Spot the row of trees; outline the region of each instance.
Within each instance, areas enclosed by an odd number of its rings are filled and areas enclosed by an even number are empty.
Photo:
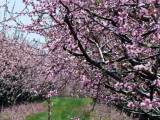
[[[32,7],[32,10],[28,9],[24,10],[21,14],[28,15],[33,23],[29,25],[25,25],[17,22],[17,26],[15,28],[23,31],[25,30],[39,34],[49,39],[49,40],[43,48],[48,50],[49,56],[52,56],[49,62],[54,64],[50,67],[46,66],[53,75],[51,79],[60,72],[63,78],[57,82],[62,87],[69,83],[76,85],[78,84],[80,88],[79,93],[82,94],[89,95],[96,100],[106,103],[111,102],[119,105],[128,111],[145,116],[152,119],[159,119],[160,111],[160,76],[159,72],[160,62],[160,18],[159,20],[160,12],[160,0],[86,0],[40,0],[23,0],[27,7]],[[38,80],[46,81],[46,79],[39,78]],[[44,74],[45,76],[49,73],[45,71]],[[39,59],[36,55],[36,59]]]
[[[18,104],[25,101],[31,101],[35,99],[41,99],[43,98],[38,95],[44,95],[44,97],[47,97],[48,93],[53,90],[55,89],[55,87],[53,83],[56,81],[53,77],[51,71],[50,73],[51,63],[51,59],[45,50],[43,50],[37,47],[34,47],[28,43],[27,42],[23,36],[24,35],[18,36],[16,32],[11,35],[14,37],[12,37],[8,35],[2,30],[0,37],[0,68],[0,107],[16,104]],[[35,94],[34,96],[32,93],[33,91]]]

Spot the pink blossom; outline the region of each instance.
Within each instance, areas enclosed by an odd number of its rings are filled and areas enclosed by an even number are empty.
[[[52,101],[49,105],[51,108],[53,106],[53,102]]]
[[[50,91],[49,94],[53,95],[54,93],[54,91]]]
[[[50,94],[46,95],[46,98],[51,98],[52,96],[53,95]]]
[[[144,65],[140,64],[142,65],[138,65],[134,66],[134,68],[136,71],[143,70],[147,70],[147,69]]]
[[[129,90],[130,92],[134,89],[130,86],[126,87],[128,88],[128,92]]]
[[[120,0],[123,4],[129,1],[127,0]]]
[[[122,89],[123,83],[121,83],[117,82],[114,87],[117,91],[120,91],[121,87]]]
[[[74,117],[73,120],[80,120],[80,118],[76,117]]]
[[[156,80],[156,86],[160,88],[160,80],[158,80],[160,79]]]
[[[34,90],[36,89],[32,88],[30,90],[31,93],[34,93]]]
[[[55,93],[52,94],[57,95],[58,93],[58,91],[56,90],[52,91]]]
[[[134,74],[130,74],[125,78],[131,79],[135,78],[135,75]]]
[[[155,107],[160,107],[160,102],[155,100],[154,98],[152,101],[152,105]]]
[[[125,67],[127,67],[131,64],[129,63],[124,63],[122,65]]]
[[[38,94],[38,92],[34,89],[36,88],[31,88],[30,91],[31,93]]]
[[[152,104],[150,100],[151,99],[147,99],[147,98],[142,102],[140,104],[141,108],[144,108],[150,110],[152,109]]]
[[[129,102],[127,106],[131,108],[135,108],[135,104],[131,101],[132,102]]]

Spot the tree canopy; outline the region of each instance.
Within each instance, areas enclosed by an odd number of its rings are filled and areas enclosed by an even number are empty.
[[[160,0],[86,0],[40,0],[23,0],[27,7],[32,6],[33,10],[27,9],[21,12],[21,14],[28,15],[32,21],[28,26],[17,22],[16,29],[24,31],[25,30],[36,33],[48,38],[47,42],[43,47],[43,49],[47,49],[48,54],[51,58],[49,63],[51,64],[49,71],[52,75],[51,79],[56,75],[60,73],[64,77],[58,81],[61,87],[67,83],[70,83],[75,85],[79,84],[79,90],[80,94],[88,95],[95,99],[105,103],[112,102],[120,105],[125,109],[134,113],[145,114],[149,117],[159,118],[160,98],[160,35]],[[13,27],[12,25],[7,27]],[[48,75],[48,72],[44,73]]]

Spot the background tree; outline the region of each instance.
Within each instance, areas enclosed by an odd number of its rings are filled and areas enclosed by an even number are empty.
[[[57,80],[51,77],[52,73],[49,71],[51,66],[50,61],[51,61],[51,57],[43,50],[39,48],[35,47],[34,47],[25,41],[25,40],[26,39],[21,36],[13,35],[12,39],[10,36],[2,32],[1,31],[0,40],[0,70],[0,93],[1,91],[0,98],[0,107],[5,106],[22,103],[23,102],[27,101],[31,101],[35,99],[39,96],[38,100],[39,99],[42,99],[42,95],[47,95],[49,91],[50,90],[54,90],[55,88],[54,82]],[[31,92],[35,92],[35,96],[32,95]]]

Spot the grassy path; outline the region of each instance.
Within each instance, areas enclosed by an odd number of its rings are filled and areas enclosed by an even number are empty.
[[[123,113],[122,114],[118,111],[112,106],[108,106],[103,104],[96,104],[94,111],[91,111],[91,110],[93,106],[89,103],[92,103],[92,99],[88,98],[69,98],[61,97],[63,98],[57,97],[53,97],[55,98],[51,98],[52,103],[53,101],[53,105],[51,108],[51,120],[70,120],[75,117],[81,118],[79,119],[82,120],[133,120],[132,118],[128,117]],[[13,106],[10,108],[5,109],[1,114],[0,112],[0,120],[47,120],[48,116],[47,109],[47,102],[45,101],[41,103],[32,103],[24,104],[17,106]]]
[[[82,109],[81,108],[92,102],[92,100],[88,98],[52,98],[51,101],[53,102],[53,106],[51,108],[51,120],[71,120],[71,118],[78,117],[82,120],[88,120],[90,116],[90,114],[86,111]],[[32,116],[27,116],[26,119],[29,120],[47,120],[47,116],[48,114],[46,109],[46,111],[41,113],[30,115]],[[43,103],[47,105],[47,102],[46,101]]]

